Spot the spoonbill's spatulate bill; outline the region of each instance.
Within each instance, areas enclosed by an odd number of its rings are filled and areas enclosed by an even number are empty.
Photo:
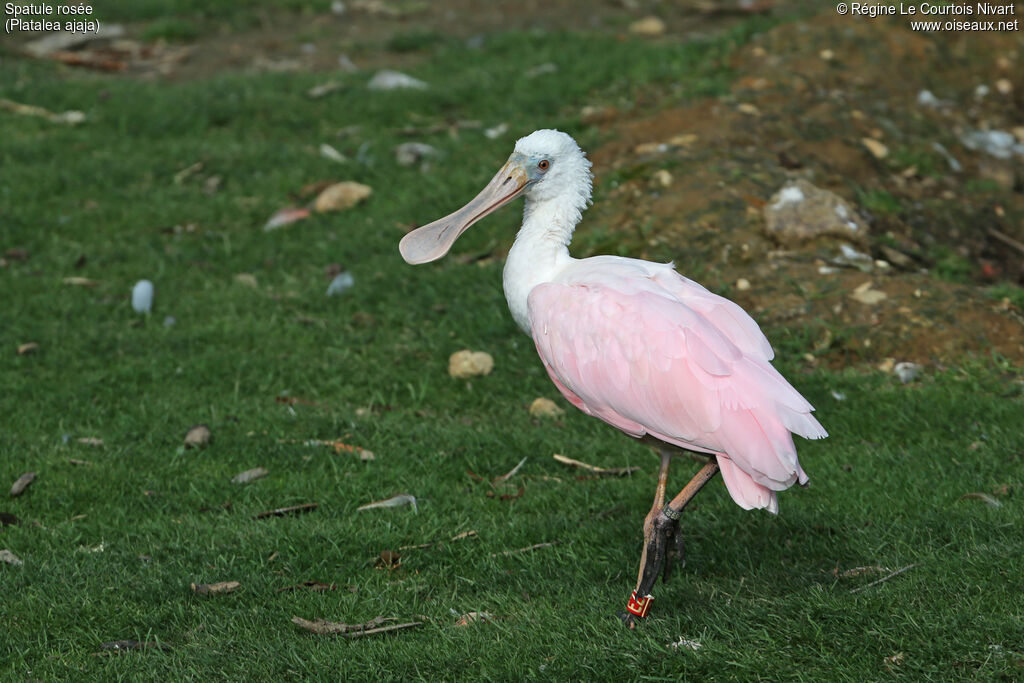
[[[646,614],[652,602],[650,592],[663,566],[667,577],[674,555],[681,556],[684,548],[677,521],[685,505],[719,470],[732,499],[743,508],[778,511],[777,492],[809,479],[799,464],[792,434],[814,439],[827,436],[808,403],[770,364],[774,351],[757,325],[739,306],[677,273],[672,265],[614,256],[574,259],[567,247],[591,195],[591,164],[571,137],[555,130],[539,130],[517,141],[513,154],[477,197],[455,213],[408,233],[399,245],[405,261],[415,265],[440,259],[469,226],[522,194],[525,198],[524,219],[504,266],[503,287],[513,319],[533,340],[552,382],[573,405],[631,435],[658,444],[662,462],[653,505],[643,524],[645,542],[637,584],[623,617],[629,627]],[[708,455],[708,462],[668,505],[664,501],[672,446]]]

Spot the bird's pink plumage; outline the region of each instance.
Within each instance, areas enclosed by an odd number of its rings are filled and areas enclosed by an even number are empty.
[[[744,508],[765,508],[777,512],[776,491],[808,480],[797,459],[792,432],[811,439],[828,435],[811,413],[813,408],[771,365],[773,350],[755,322],[740,307],[676,273],[671,266],[603,255],[575,262],[553,281],[536,286],[527,297],[530,326],[537,349],[552,380],[567,399],[581,409],[636,437],[649,434],[668,443],[716,455],[727,487],[734,500]]]

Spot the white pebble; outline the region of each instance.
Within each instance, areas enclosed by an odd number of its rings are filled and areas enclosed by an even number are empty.
[[[140,280],[133,286],[131,303],[134,310],[139,313],[151,313],[154,294],[154,285],[148,280]]]

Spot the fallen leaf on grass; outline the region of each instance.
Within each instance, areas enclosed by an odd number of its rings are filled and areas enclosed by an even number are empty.
[[[314,208],[319,212],[340,211],[350,209],[371,196],[372,188],[364,184],[348,181],[344,181],[331,185],[323,190],[314,201]]]
[[[231,482],[237,484],[246,484],[259,479],[265,477],[269,474],[268,470],[262,467],[258,467],[242,472],[231,479]]]
[[[263,519],[271,517],[280,517],[293,514],[298,514],[312,511],[318,508],[318,503],[312,502],[299,505],[281,508],[262,512],[256,515],[253,519]]]
[[[401,566],[401,555],[395,551],[389,550],[382,550],[375,564],[375,568],[392,570]]]
[[[188,178],[202,170],[204,166],[203,161],[198,161],[174,174],[173,179],[173,183],[176,185],[180,185]]]
[[[691,640],[682,637],[676,642],[669,644],[669,647],[677,650],[684,649],[692,651],[698,651],[703,645],[698,641]]]
[[[339,163],[345,163],[349,160],[341,152],[331,145],[327,143],[322,143],[318,150],[321,156],[332,161]]]
[[[201,584],[191,583],[191,590],[198,595],[228,594],[237,591],[241,586],[240,582],[236,581],[225,581],[207,584]]]
[[[29,342],[21,344],[17,347],[17,354],[22,356],[31,354],[36,352],[39,348],[39,344],[35,342]]]
[[[340,440],[309,439],[303,442],[306,446],[328,446],[334,449],[336,453],[349,452],[354,454],[364,461],[371,461],[375,459],[375,455],[372,451],[356,446],[345,443]]]
[[[493,358],[487,352],[476,352],[469,350],[461,350],[452,354],[449,359],[449,373],[452,378],[463,379],[475,376],[486,376],[493,370]]]
[[[473,611],[460,616],[455,623],[455,626],[460,627],[464,627],[474,623],[493,621],[494,617],[490,613]]]
[[[518,472],[520,468],[524,465],[528,457],[524,457],[514,468],[505,474],[494,478],[491,481],[492,486],[497,486],[507,481]]]
[[[418,512],[416,500],[414,496],[407,494],[399,494],[390,498],[365,504],[357,508],[357,511],[361,511],[378,508],[385,508],[396,507],[406,505],[411,505],[415,513]]]
[[[197,424],[190,428],[187,432],[184,439],[184,443],[187,448],[203,448],[209,443],[212,437],[212,432],[208,426],[204,424]]]
[[[525,491],[524,486],[519,486],[516,493],[505,493],[498,496],[500,500],[514,500],[520,498],[524,495]],[[488,490],[485,495],[490,498],[495,497],[496,493],[492,490]]]
[[[906,658],[906,653],[902,651],[884,658],[885,664],[888,669],[892,670],[892,668],[902,665]]]
[[[10,496],[15,497],[20,496],[25,490],[34,480],[36,477],[36,472],[28,472],[21,475],[13,484],[10,490]]]
[[[43,118],[53,123],[61,123],[74,125],[85,121],[86,117],[83,112],[75,110],[71,110],[58,113],[52,112],[39,106],[28,105],[1,98],[0,99],[0,109],[4,109],[17,114]]]
[[[19,566],[23,565],[23,561],[11,552],[11,551],[3,548],[0,552],[0,562],[15,566]]]
[[[1002,503],[990,495],[982,492],[973,492],[962,495],[958,500],[969,499],[974,499],[982,501],[992,507],[1001,507]]]
[[[314,99],[322,98],[331,93],[336,92],[345,88],[345,84],[338,81],[329,81],[327,82],[316,86],[307,91],[307,96]]]
[[[264,231],[271,231],[291,224],[309,217],[312,214],[308,208],[290,207],[286,207],[279,210],[272,215],[264,226]]]
[[[625,476],[640,471],[641,467],[604,468],[592,465],[558,454],[554,454],[553,458],[557,461],[566,465],[586,470],[597,474],[615,476]]]
[[[104,443],[103,439],[96,437],[81,437],[77,439],[77,442],[86,445],[96,447],[102,447]]]
[[[311,580],[309,580],[289,586],[283,587],[278,589],[277,593],[288,592],[299,590],[309,590],[313,592],[329,592],[337,590],[337,585],[333,583],[327,584]]]
[[[389,621],[397,621],[396,618],[377,617],[364,624],[357,624],[353,625],[319,619],[311,621],[293,615],[291,622],[304,629],[320,635],[340,635],[346,638],[353,638],[417,627],[423,625],[420,621],[395,624],[381,626]]]
[[[74,276],[63,278],[62,282],[67,285],[87,287],[91,288],[97,286],[99,282],[83,277]]]
[[[21,523],[21,519],[14,515],[9,513],[4,512],[0,512],[0,526],[7,526],[18,525]]]
[[[564,415],[565,411],[561,408],[553,401],[547,398],[539,397],[532,402],[529,408],[530,415],[534,417],[547,418],[555,418]]]
[[[166,643],[160,642],[142,642],[134,640],[121,640],[102,643],[100,647],[103,652],[95,654],[106,654],[110,652],[116,653],[130,651],[140,651],[149,649],[153,649],[163,651],[168,651],[172,648]]]

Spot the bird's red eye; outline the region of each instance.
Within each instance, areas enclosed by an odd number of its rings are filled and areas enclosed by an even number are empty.
[[[550,163],[548,160],[544,159],[545,160],[541,160],[538,164],[538,167],[541,171],[545,171],[549,169],[550,165]]]

